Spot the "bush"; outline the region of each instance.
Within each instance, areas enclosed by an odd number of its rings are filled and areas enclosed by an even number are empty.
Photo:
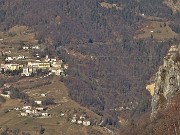
[[[0,83],[0,87],[2,87],[4,85],[5,81],[4,80],[3,81],[1,77]]]
[[[45,130],[44,126],[43,128],[42,126],[43,125],[41,125],[39,133],[42,134],[44,134]]]
[[[55,104],[54,99],[55,98],[48,98],[44,100],[42,104],[45,106],[50,105],[51,105]]]
[[[20,75],[18,74],[22,73],[22,69],[18,69],[20,70],[16,70],[10,71],[12,70],[6,70],[5,73],[12,76],[15,75]]]
[[[22,92],[18,89],[14,88],[13,88],[9,91],[11,91],[11,93],[10,97],[13,99],[21,99],[25,101],[25,102],[29,102],[30,100],[29,101],[29,96]]]
[[[174,57],[174,61],[176,62],[180,61],[180,53],[177,52]]]
[[[6,102],[6,99],[4,97],[0,96],[0,103],[2,103]]]

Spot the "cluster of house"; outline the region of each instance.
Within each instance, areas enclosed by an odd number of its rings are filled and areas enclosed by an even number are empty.
[[[23,46],[22,48],[23,50],[27,50],[31,49],[38,50],[40,49],[40,46],[36,45],[34,46]]]
[[[34,108],[31,106],[23,106],[21,110],[21,111],[20,115],[23,116],[27,116],[42,117],[51,117],[51,116],[47,111],[47,107],[38,107]],[[13,108],[18,111],[21,109],[19,108]]]
[[[29,61],[25,64],[11,63],[1,64],[1,69],[0,67],[1,72],[2,70],[4,71],[8,70],[12,71],[16,70],[23,69],[22,72],[22,76],[29,76],[33,73],[36,73],[37,70],[40,69],[44,70],[45,69],[55,74],[56,75],[64,75],[64,70],[68,68],[68,64],[63,64],[63,61],[61,60],[59,60],[55,58],[48,58],[48,56],[46,56],[45,60],[41,61],[42,60],[30,61]]]
[[[74,115],[72,118],[71,122],[74,123],[81,125],[88,126],[92,125],[90,124],[92,123],[88,120],[86,120],[86,116],[83,116],[77,117],[77,115]]]
[[[33,102],[37,103],[36,104],[40,106],[40,107],[33,107],[29,105],[25,106],[21,107],[23,108],[17,107],[15,107],[14,110],[19,111],[21,111],[20,115],[23,116],[27,116],[42,117],[51,117],[51,116],[47,111],[47,107],[42,106],[41,108],[42,102],[41,100],[37,100]],[[11,92],[9,91],[5,91],[7,92],[3,94],[2,92],[0,95],[6,98],[10,98],[10,96]],[[41,95],[42,97],[46,97],[48,95],[43,93]]]
[[[16,56],[12,57],[10,56],[6,57],[5,61],[9,61],[7,62],[11,61],[16,60],[21,60],[29,58],[24,56],[18,55],[20,56],[14,57]]]

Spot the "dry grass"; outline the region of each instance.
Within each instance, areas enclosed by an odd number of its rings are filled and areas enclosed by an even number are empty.
[[[166,26],[164,26],[164,22],[156,21],[148,21],[144,24],[143,24],[142,28],[140,28],[137,32],[136,36],[134,38],[138,39],[142,39],[151,38],[152,35],[154,40],[155,39],[160,41],[164,41],[168,39],[176,37],[178,35],[174,32],[173,32],[171,28],[169,27],[167,22],[166,21]]]
[[[0,113],[2,117],[0,117],[0,127],[3,126],[9,127],[13,129],[17,128],[22,130],[20,131],[27,131],[32,135],[40,134],[39,133],[40,125],[44,125],[45,131],[44,135],[51,135],[49,134],[56,135],[86,135],[88,131],[92,131],[92,130],[100,132],[104,135],[108,135],[109,134],[100,127],[93,126],[87,127],[81,126],[76,124],[72,124],[69,120],[71,120],[71,116],[74,114],[74,110],[76,110],[76,114],[77,113],[81,114],[83,112],[87,112],[87,114],[91,117],[95,118],[100,121],[100,117],[96,114],[88,109],[81,106],[69,98],[68,95],[67,89],[64,85],[63,83],[58,81],[58,77],[54,76],[54,78],[51,78],[52,83],[50,84],[27,90],[25,91],[29,94],[28,95],[35,99],[39,100],[43,100],[45,98],[38,96],[42,93],[48,93],[48,97],[54,97],[57,103],[56,105],[49,106],[49,111],[52,115],[52,117],[50,118],[41,118],[23,117],[19,116],[20,112],[14,110],[6,113],[4,111],[10,108],[18,107],[24,105],[17,100],[13,100],[11,99],[1,106]],[[60,117],[61,112],[65,113],[65,117]],[[38,81],[40,84],[43,79],[39,79]],[[26,80],[21,82],[24,83],[29,79],[24,79]]]
[[[109,9],[113,8],[112,4],[105,2],[101,2],[100,5],[105,8]]]
[[[37,41],[35,39],[35,34],[32,29],[29,29],[29,28],[25,26],[20,26],[18,25],[13,27],[5,34],[8,36],[6,40],[9,42],[19,43],[20,42],[28,42],[32,43],[37,44]]]
[[[30,51],[24,50],[19,50],[19,49],[24,43],[26,46],[33,45],[37,45],[38,43],[38,42],[35,38],[35,32],[31,29],[25,26],[21,26],[17,25],[12,28],[7,32],[0,32],[0,51],[6,52],[11,51],[11,53],[7,55],[12,56],[19,56],[19,55],[28,57],[30,58],[31,56]]]

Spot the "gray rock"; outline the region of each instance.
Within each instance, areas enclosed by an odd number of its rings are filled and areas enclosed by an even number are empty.
[[[164,56],[163,64],[164,65],[160,66],[158,71],[155,76],[154,83],[155,81],[155,85],[154,94],[152,98],[152,108],[151,119],[153,119],[157,116],[156,115],[160,109],[166,107],[168,103],[170,103],[172,98],[180,89],[180,58],[179,60],[180,52],[180,46],[172,46],[169,51],[167,56],[165,58]]]

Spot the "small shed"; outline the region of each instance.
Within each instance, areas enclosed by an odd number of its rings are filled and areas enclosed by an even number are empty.
[[[84,122],[83,120],[83,125],[86,126],[90,126],[91,122],[90,124],[90,121],[85,120]]]
[[[77,122],[78,124],[82,124],[84,122],[82,120],[78,120]]]
[[[21,112],[21,116],[27,116],[28,114],[24,112]]]
[[[36,104],[41,105],[42,103],[42,101],[34,101]]]
[[[43,117],[47,117],[51,115],[50,114],[46,112],[45,113],[41,113],[41,114]]]

